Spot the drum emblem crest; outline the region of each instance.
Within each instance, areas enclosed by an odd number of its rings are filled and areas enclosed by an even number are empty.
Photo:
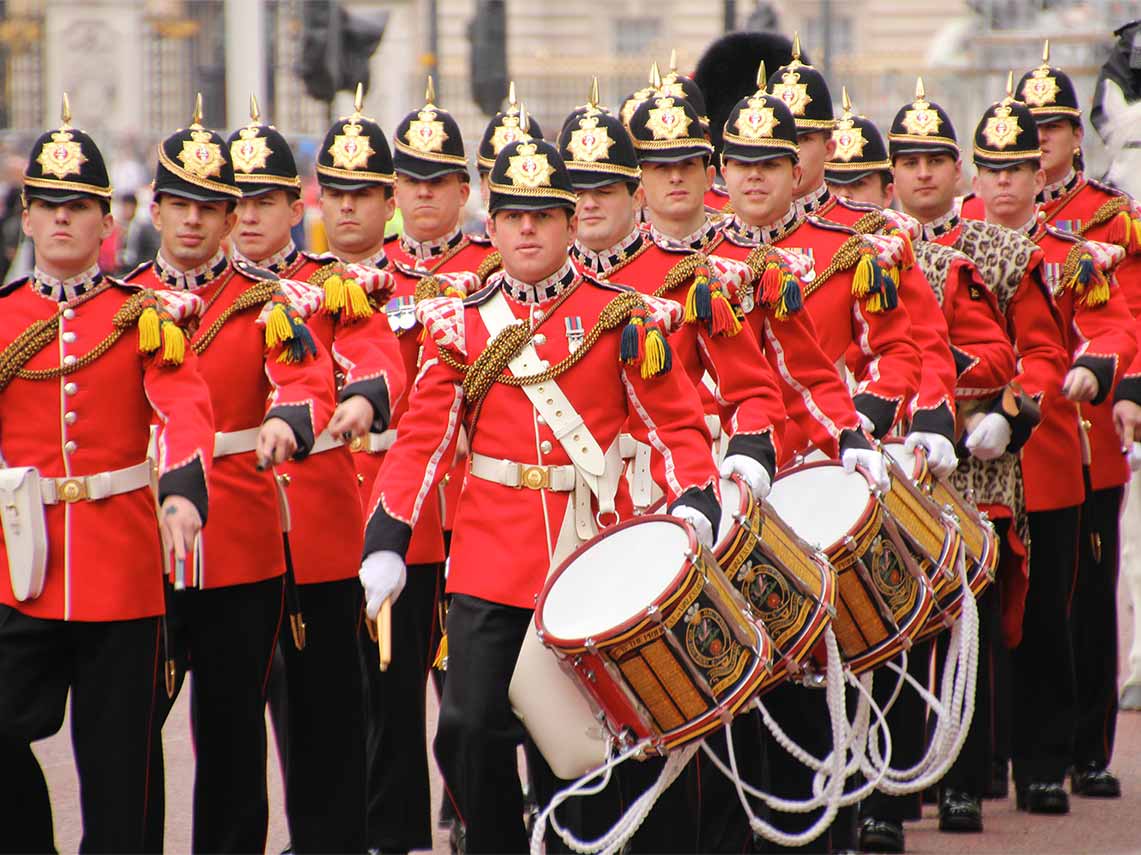
[[[904,609],[911,595],[911,587],[908,583],[912,581],[901,558],[893,545],[883,536],[875,541],[870,551],[872,577],[891,610],[897,614]]]
[[[742,580],[741,588],[742,592],[764,622],[771,635],[776,636],[788,625],[794,616],[794,606],[792,592],[783,575],[770,565],[766,564],[744,566],[738,578]]]
[[[719,665],[728,657],[732,645],[728,627],[719,613],[712,608],[701,608],[695,602],[686,613],[685,645],[688,653],[701,668],[710,669]]]

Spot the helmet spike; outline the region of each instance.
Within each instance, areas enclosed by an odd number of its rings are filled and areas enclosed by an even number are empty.
[[[358,115],[360,115],[363,109],[363,83],[358,81],[354,96],[354,112]]]
[[[672,75],[677,73],[677,52],[676,48],[672,48],[671,51],[669,63],[669,71]]]
[[[794,36],[792,48],[792,61],[797,62],[801,60],[801,45],[798,31],[794,31]]]
[[[260,112],[258,102],[255,95],[251,93],[250,98],[250,117],[251,123],[257,123],[260,118]]]
[[[915,100],[924,100],[926,96],[922,77],[918,76],[916,84],[915,95]]]
[[[597,108],[599,101],[599,86],[597,76],[593,76],[588,98],[588,106],[592,108]]]
[[[432,75],[430,73],[427,77],[427,81],[425,97],[426,104],[433,105],[436,99],[436,94],[434,82]]]
[[[845,114],[852,114],[852,106],[845,84],[842,88],[842,108]]]
[[[68,93],[64,92],[62,96],[61,111],[61,127],[65,128],[70,126],[72,119]]]
[[[518,105],[516,89],[514,80],[511,80],[509,84],[508,94],[507,98],[509,107],[514,107]]]
[[[520,130],[525,134],[529,134],[530,119],[526,109],[525,104],[521,103],[519,105]]]
[[[649,78],[650,86],[656,90],[661,88],[662,82],[660,71],[656,59],[651,66]]]
[[[1043,65],[1048,65],[1050,57],[1050,43],[1048,38],[1044,42],[1044,46],[1043,50],[1042,61]]]
[[[201,91],[196,94],[195,104],[191,122],[191,127],[202,127],[203,111],[203,104]]]
[[[757,91],[760,92],[764,92],[767,85],[767,77],[765,63],[763,59],[759,66],[756,79]]]
[[[1008,70],[1008,76],[1006,82],[1006,100],[1013,100],[1014,89],[1013,72],[1012,70]]]

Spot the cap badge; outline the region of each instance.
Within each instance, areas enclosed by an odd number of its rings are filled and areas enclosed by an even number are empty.
[[[1032,76],[1025,81],[1022,93],[1024,102],[1031,107],[1042,107],[1056,103],[1056,98],[1062,88],[1058,85],[1056,77],[1050,74],[1050,68],[1041,67],[1032,71]]]
[[[336,135],[333,143],[328,150],[333,159],[333,167],[342,168],[348,170],[362,169],[367,167],[369,157],[375,153],[367,137],[362,137],[362,127],[352,122],[343,126],[344,133]]]
[[[836,143],[835,160],[845,162],[850,162],[862,156],[868,141],[863,134],[862,128],[853,126],[850,120],[842,120],[832,136]]]
[[[741,110],[735,123],[741,137],[753,140],[772,138],[778,122],[773,108],[765,106],[763,97],[755,97],[748,100],[746,108]]]
[[[937,133],[942,123],[942,119],[929,103],[922,99],[917,99],[906,112],[902,121],[903,126],[907,133],[916,136],[930,136]]]
[[[809,94],[807,84],[800,83],[800,75],[794,71],[788,70],[781,75],[781,82],[773,84],[772,94],[783,101],[794,116],[804,116],[806,108],[813,100]]]
[[[535,188],[551,186],[550,178],[557,171],[548,161],[547,154],[537,154],[537,146],[532,143],[523,143],[518,146],[517,153],[509,158],[509,165],[505,174],[516,188]]]
[[[230,146],[231,158],[235,170],[247,174],[253,173],[257,170],[266,168],[268,158],[272,153],[265,138],[260,136],[256,127],[248,127],[239,131],[239,139],[234,141]]]
[[[609,150],[616,142],[611,138],[606,127],[598,128],[598,118],[594,116],[585,116],[579,120],[579,128],[572,131],[570,140],[567,144],[567,149],[576,161],[583,162],[596,162],[607,158]]]
[[[692,120],[687,117],[684,109],[676,104],[673,98],[657,98],[654,107],[649,110],[649,117],[646,122],[647,129],[651,131],[655,140],[675,140],[683,137],[687,134]]]
[[[1010,107],[1004,104],[995,108],[994,115],[988,117],[983,129],[983,135],[988,145],[995,149],[1002,150],[1017,143],[1018,136],[1021,130],[1017,117],[1012,117]]]
[[[505,147],[513,142],[530,140],[531,136],[520,128],[520,116],[510,114],[505,116],[493,132],[491,139],[492,150],[496,155]]]
[[[662,95],[678,98],[685,98],[685,91],[683,86],[676,78],[664,80],[659,90]]]
[[[83,154],[81,144],[74,141],[73,135],[62,129],[51,134],[51,142],[44,145],[36,159],[43,172],[62,179],[71,174],[81,174],[81,165],[88,160]]]
[[[408,145],[414,149],[425,153],[442,151],[444,143],[448,138],[443,121],[439,120],[436,112],[429,109],[419,111],[417,119],[410,122],[408,130],[405,136]]]
[[[210,132],[201,129],[197,130],[191,129],[190,134],[191,139],[182,141],[182,147],[178,157],[186,171],[192,175],[201,178],[207,178],[213,176],[220,176],[225,162],[219,145],[213,141]]]
[[[620,113],[620,117],[624,126],[628,127],[632,118],[638,107],[655,92],[652,88],[647,87],[636,91],[622,106]]]

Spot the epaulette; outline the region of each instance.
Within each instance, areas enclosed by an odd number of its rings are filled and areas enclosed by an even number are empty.
[[[495,279],[487,281],[482,288],[461,299],[465,306],[475,307],[480,305],[492,296],[500,285],[500,279]]]
[[[466,358],[467,354],[465,334],[465,308],[470,304],[465,301],[454,297],[436,297],[417,302],[415,309],[417,319],[426,331],[433,339],[440,350],[450,350]]]
[[[464,298],[474,286],[476,291],[482,283],[474,272],[462,271],[449,274],[442,273],[425,275],[418,282],[414,290],[414,299],[418,302],[425,299],[441,296]]]
[[[333,257],[330,261],[311,274],[307,282],[323,291],[321,311],[334,317],[340,322],[351,323],[368,318],[373,314],[374,310],[369,298],[371,291],[361,284],[357,276],[350,274],[347,265]]]
[[[863,300],[868,311],[877,313],[893,309],[898,305],[897,289],[898,269],[887,268],[880,260],[878,248],[863,236],[844,226],[808,217],[809,221],[815,225],[849,234],[848,238],[834,253],[831,261],[805,289],[805,298],[821,286],[835,273],[852,270],[852,295]]]
[[[871,203],[860,202],[844,197],[832,195],[837,204],[850,210],[864,212],[878,212],[882,210],[877,206]]]
[[[29,282],[30,277],[25,276],[12,281],[0,287],[0,299],[8,296],[18,291],[21,287]]]
[[[137,323],[139,337],[138,348],[140,353],[155,355],[161,365],[179,365],[184,361],[186,348],[186,335],[179,324],[193,317],[200,317],[206,308],[201,298],[186,292],[164,291],[157,292],[147,289],[139,289],[124,303],[124,309],[137,299],[140,307]]]
[[[315,263],[326,264],[337,262],[339,259],[332,252],[317,253],[307,250],[300,250],[300,254],[307,260]]]
[[[1085,177],[1085,180],[1088,185],[1111,196],[1129,196],[1127,192],[1111,185],[1093,178]]]
[[[231,265],[235,271],[255,281],[262,281],[267,280],[274,281],[280,278],[273,271],[259,267],[248,261],[236,258],[231,260]]]
[[[305,323],[305,317],[320,310],[324,292],[320,288],[292,280],[279,280],[256,321],[265,327],[265,344],[267,349],[280,345],[282,349],[278,357],[278,362],[297,363],[304,361],[308,355],[315,358],[318,354],[316,345]]]
[[[122,277],[125,280],[129,280],[148,269],[154,265],[154,259],[150,259],[139,263],[129,272]]]
[[[805,221],[815,226],[845,234],[853,235],[858,234],[855,230],[846,225],[810,214],[805,217]]]
[[[654,293],[653,297],[661,297],[686,282],[691,283],[685,299],[684,322],[689,323],[703,322],[711,334],[733,336],[740,332],[743,314],[737,301],[736,289],[724,282],[705,254],[689,250],[684,257],[667,272],[662,284]]]
[[[470,242],[479,246],[491,246],[492,244],[490,236],[485,232],[466,233],[466,235]]]

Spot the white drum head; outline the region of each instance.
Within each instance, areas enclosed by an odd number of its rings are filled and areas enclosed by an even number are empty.
[[[846,473],[839,464],[814,466],[777,478],[767,500],[781,518],[802,538],[815,547],[826,551],[851,531],[862,516],[870,496],[870,489],[864,477],[858,473]]]
[[[739,512],[741,498],[737,483],[732,480],[721,479],[720,486],[722,511],[716,541],[719,546],[729,534],[736,522],[734,515]]]
[[[908,476],[912,477],[915,472],[916,464],[916,455],[914,451],[907,449],[903,443],[884,443],[883,447],[884,451],[892,457],[901,467]]]
[[[688,532],[683,526],[659,520],[647,520],[619,530],[598,540],[582,550],[552,583],[546,594],[540,617],[541,624],[547,633],[560,639],[579,639],[603,634],[635,617],[659,598],[682,569],[689,546]]]

